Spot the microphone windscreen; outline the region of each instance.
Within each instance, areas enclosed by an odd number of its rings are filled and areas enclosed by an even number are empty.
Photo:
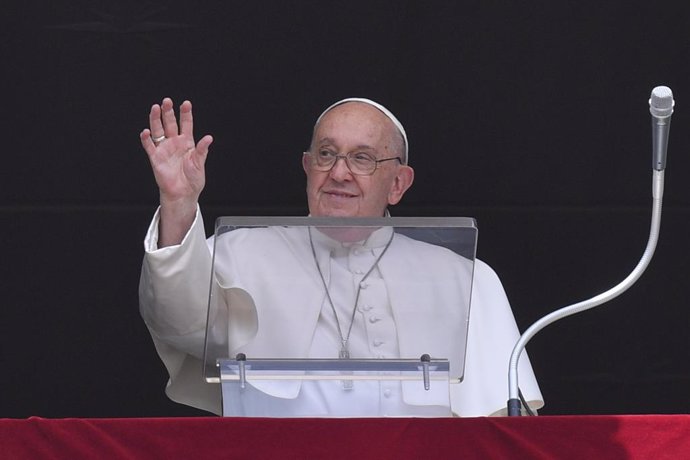
[[[649,102],[650,108],[650,112],[653,116],[662,117],[669,117],[673,112],[674,101],[672,92],[670,88],[665,86],[658,86],[653,89],[651,95]]]

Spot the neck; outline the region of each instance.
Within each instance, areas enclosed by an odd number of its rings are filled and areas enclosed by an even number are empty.
[[[343,243],[354,243],[366,240],[374,232],[380,228],[378,227],[316,227],[320,232],[336,241]],[[385,209],[382,216],[364,216],[367,217],[390,217],[389,209]],[[330,217],[328,216],[318,216],[321,217]]]

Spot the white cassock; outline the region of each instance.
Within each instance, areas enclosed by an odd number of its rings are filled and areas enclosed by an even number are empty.
[[[210,313],[230,358],[240,351],[251,357],[294,358],[336,358],[341,347],[341,336],[346,336],[351,358],[418,358],[423,354],[451,359],[451,375],[462,373],[462,362],[465,357],[463,383],[449,385],[452,413],[462,416],[496,415],[505,409],[508,391],[507,376],[509,357],[519,333],[501,283],[490,267],[477,259],[474,264],[445,249],[395,234],[391,240],[391,229],[381,229],[361,243],[341,244],[314,230],[310,239],[306,228],[275,228],[238,230],[224,234],[216,244],[215,274],[222,293],[233,300],[231,309],[220,307]],[[166,392],[172,400],[221,414],[220,386],[203,381],[201,360],[206,329],[208,289],[211,272],[211,240],[206,240],[200,211],[181,245],[157,249],[158,213],[154,217],[145,241],[145,254],[140,287],[140,308],[159,354],[170,374]],[[441,416],[447,409],[429,403],[429,396],[397,382],[355,382],[354,390],[345,390],[339,380],[271,385],[255,384],[241,401],[223,401],[237,414],[298,416],[303,415],[345,416],[361,414],[362,405],[373,405],[373,413],[394,416]],[[538,408],[544,404],[527,355],[523,354],[519,370],[521,388],[531,407]],[[472,298],[468,331],[466,305],[457,299],[467,299]],[[252,299],[247,302],[236,301],[243,297]],[[466,341],[466,355],[461,354]],[[437,400],[443,405],[442,393]]]

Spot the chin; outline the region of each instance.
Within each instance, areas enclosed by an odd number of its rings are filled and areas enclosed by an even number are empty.
[[[336,203],[328,202],[328,200],[321,200],[316,202],[313,210],[310,208],[311,215],[318,217],[353,217],[357,216],[359,212],[359,208],[354,201],[351,203]]]
[[[357,211],[346,209],[339,208],[335,209],[320,210],[317,215],[325,217],[357,217],[358,215]]]

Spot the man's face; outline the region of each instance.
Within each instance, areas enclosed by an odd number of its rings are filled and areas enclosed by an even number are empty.
[[[303,167],[307,175],[307,192],[309,209],[311,216],[368,217],[382,217],[387,206],[397,204],[412,183],[414,175],[412,168],[400,164],[394,160],[380,163],[372,176],[353,175],[344,160],[339,158],[329,172],[318,171],[311,168],[311,155],[303,155]],[[400,149],[401,141],[398,136],[397,130],[391,121],[377,109],[365,103],[349,102],[335,107],[323,116],[315,131],[310,150],[315,155],[322,149],[328,149],[340,155],[344,155],[352,152],[364,152],[378,159],[402,156]]]

